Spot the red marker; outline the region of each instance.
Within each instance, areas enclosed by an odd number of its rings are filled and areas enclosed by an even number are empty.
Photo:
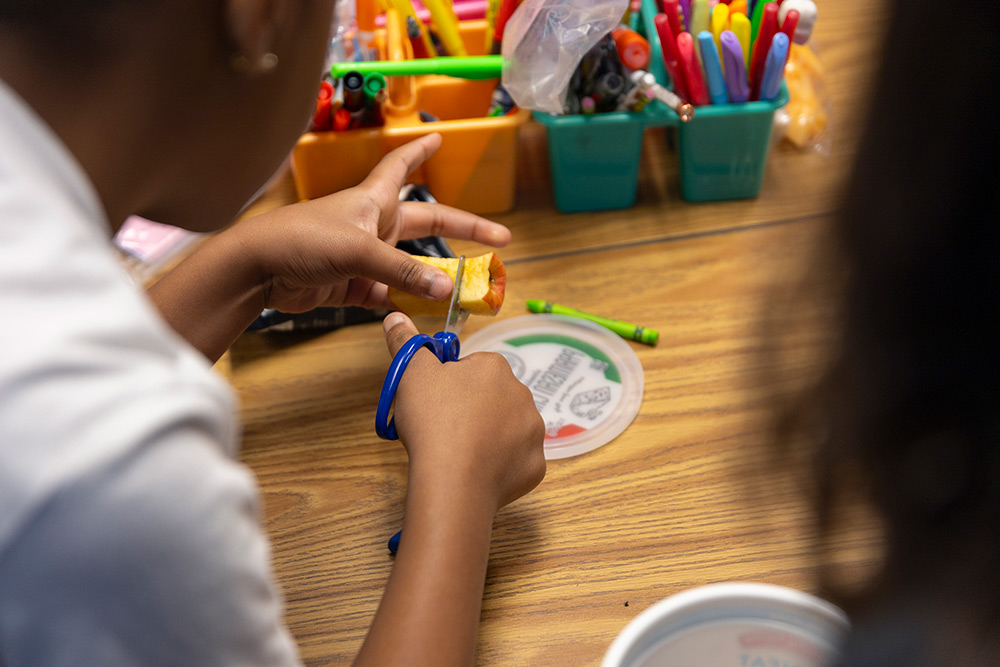
[[[762,20],[752,49],[750,70],[751,100],[759,100],[760,86],[767,55],[770,49],[774,34],[777,32],[777,22],[778,6],[776,2],[768,2],[763,8]]]
[[[322,81],[318,95],[316,105],[314,116],[312,122],[312,131],[327,131],[331,129],[332,125],[332,116],[331,107],[333,95],[333,85],[328,81]]]
[[[674,92],[683,99],[691,101],[685,74],[677,48],[676,42],[669,25],[669,17],[662,13],[654,16],[654,22],[661,44],[661,49],[666,69],[672,80]]]
[[[695,53],[692,36],[687,32],[682,32],[677,38],[677,48],[679,57],[682,64],[688,87],[691,96],[689,101],[696,106],[702,106],[710,104],[710,98],[698,59]]]
[[[341,106],[334,114],[333,119],[333,129],[336,131],[344,131],[348,129],[352,120],[350,112]]]
[[[794,9],[790,9],[787,13],[784,21],[781,27],[780,31],[784,33],[789,37],[790,43],[794,40],[795,34],[800,16],[800,12]]]
[[[664,0],[663,5],[663,12],[666,16],[669,22],[669,26],[675,39],[677,35],[681,33],[680,18],[680,11],[679,0]]]
[[[499,55],[505,26],[510,17],[518,6],[519,0],[500,0],[500,2],[494,24],[494,34],[493,38],[494,42],[493,53]]]

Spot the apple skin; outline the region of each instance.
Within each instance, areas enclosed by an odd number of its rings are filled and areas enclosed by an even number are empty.
[[[472,314],[496,315],[502,306],[505,297],[506,279],[506,270],[502,261],[495,253],[490,252],[480,256],[465,259],[464,272],[458,306]],[[418,297],[398,289],[389,287],[389,299],[399,310],[411,316],[447,316],[449,300],[436,301]],[[443,258],[414,256],[416,259],[441,269],[454,279],[457,272],[459,258]]]

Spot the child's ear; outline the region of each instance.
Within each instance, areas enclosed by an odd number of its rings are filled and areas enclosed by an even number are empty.
[[[277,58],[273,51],[278,32],[286,7],[287,0],[225,0],[226,26],[233,49],[231,64],[238,73],[257,74],[271,70],[277,63]]]

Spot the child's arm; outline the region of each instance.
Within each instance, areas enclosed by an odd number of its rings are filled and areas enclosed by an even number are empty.
[[[396,425],[410,458],[409,482],[402,540],[385,593],[356,665],[473,665],[478,624],[494,516],[498,509],[537,486],[545,472],[542,444],[545,429],[528,390],[513,375],[507,362],[496,354],[474,354],[457,362],[443,364],[424,350],[414,357],[399,387],[395,407]],[[386,318],[387,342],[392,354],[416,331],[409,319],[397,313]]]
[[[440,135],[433,134],[403,146],[387,155],[361,185],[333,195],[288,207],[244,221],[210,239],[149,290],[149,295],[171,327],[214,362],[266,307],[288,312],[302,312],[320,306],[362,305],[392,307],[387,298],[387,284],[424,297],[443,299],[451,294],[451,280],[444,272],[418,261],[393,247],[397,240],[432,235],[471,240],[493,246],[506,245],[511,233],[503,226],[467,212],[440,205],[415,202],[398,203],[398,193],[409,174],[440,146]]]

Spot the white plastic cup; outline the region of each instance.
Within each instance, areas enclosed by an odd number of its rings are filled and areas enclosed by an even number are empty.
[[[601,667],[825,667],[833,662],[842,639],[851,628],[846,614],[837,607],[810,594],[776,585],[757,583],[720,583],[688,590],[662,600],[641,613],[628,624],[613,642],[601,663]]]

